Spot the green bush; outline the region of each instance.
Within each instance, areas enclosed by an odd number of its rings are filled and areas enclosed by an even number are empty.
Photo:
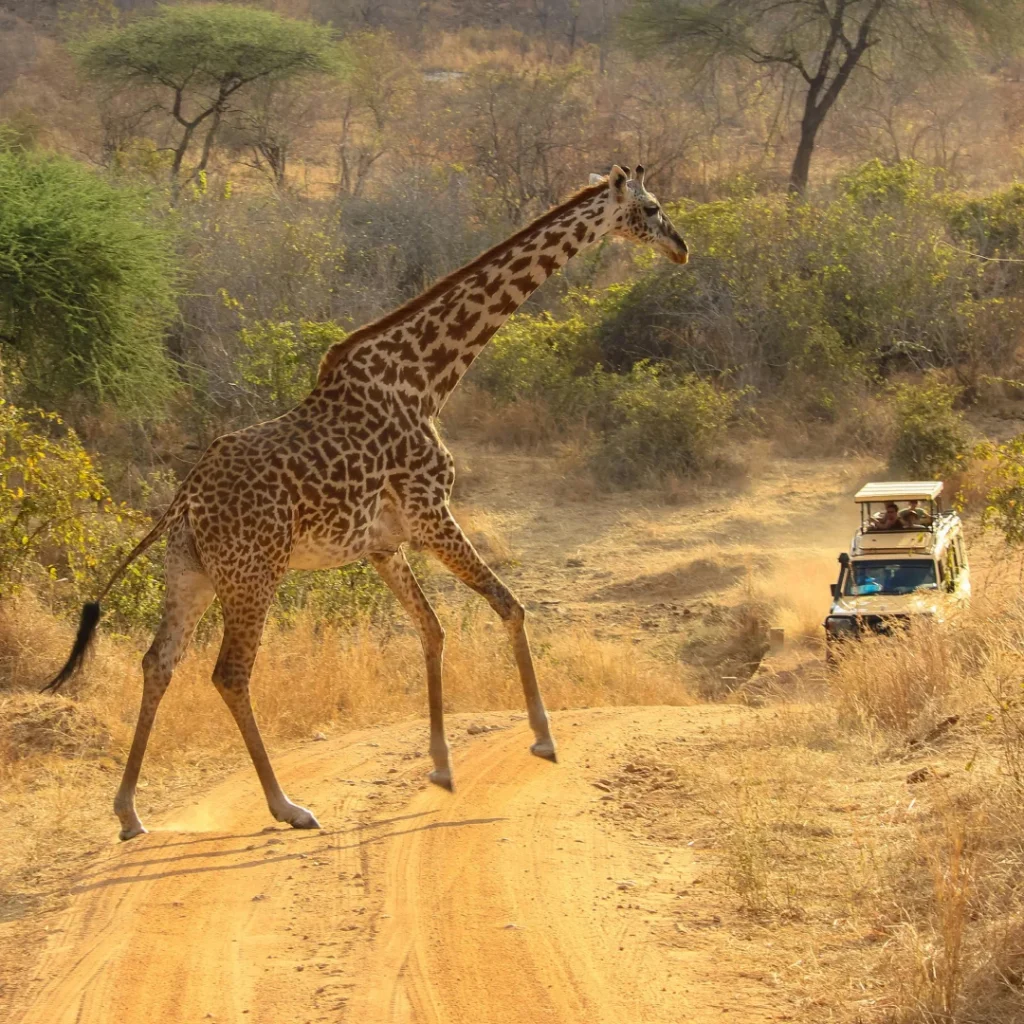
[[[650,363],[638,363],[621,381],[611,405],[613,425],[607,432],[593,460],[594,469],[599,476],[618,486],[635,486],[669,473],[688,474],[705,469],[714,462],[726,428],[735,408],[738,396],[735,392],[725,392],[695,375],[674,379]]]
[[[954,193],[943,198],[943,205],[954,238],[972,251],[989,258],[1013,256],[1024,251],[1024,185],[1018,183],[984,196],[965,196]]]
[[[0,596],[10,596],[27,583],[50,592],[58,606],[75,612],[82,601],[92,598],[137,541],[137,520],[146,518],[112,501],[99,473],[74,431],[66,429],[56,414],[34,409],[21,409],[0,398]],[[126,628],[156,624],[163,592],[155,563],[146,555],[136,560],[106,603],[115,623]]]
[[[586,332],[586,326],[578,315],[565,320],[556,320],[549,312],[536,315],[521,313],[510,318],[479,356],[470,372],[472,382],[490,393],[502,404],[525,398],[538,398],[558,401],[571,389],[578,363],[578,350]]]
[[[0,594],[7,595],[19,589],[26,574],[41,564],[53,578],[60,563],[80,572],[89,565],[94,538],[89,513],[104,506],[109,497],[98,473],[74,431],[64,431],[58,415],[35,409],[23,410],[0,398]]]
[[[855,350],[845,346],[837,332],[827,325],[810,328],[806,334],[802,350],[795,354],[791,373],[788,377],[784,388],[791,410],[798,411],[802,419],[835,423],[844,418],[843,414],[859,402],[869,386],[869,374],[863,357]]]
[[[277,414],[295,405],[309,393],[315,383],[320,360],[328,348],[346,337],[347,332],[333,322],[262,320],[240,330],[242,348],[237,366],[250,398],[261,413]]]
[[[678,371],[712,375],[729,373],[736,382],[770,390],[789,381],[802,388],[805,355],[827,337],[831,364],[856,370],[865,379],[925,368],[951,369],[965,387],[974,387],[984,373],[1002,375],[1013,366],[1021,309],[1013,268],[975,259],[951,224],[954,208],[968,208],[964,199],[942,191],[939,173],[910,161],[888,166],[874,160],[839,180],[833,192],[796,204],[784,195],[741,195],[705,203],[681,203],[671,213],[695,252],[691,267],[657,265],[618,291],[595,330],[603,365],[623,371],[642,358],[670,362]],[[1003,225],[1008,240],[1015,239],[1018,199],[1009,195],[990,216]]]
[[[505,405],[522,400],[540,401],[549,407],[557,424],[586,420],[598,425],[604,420],[617,377],[604,372],[597,358],[592,322],[594,302],[581,295],[574,295],[572,302],[573,310],[564,319],[557,319],[549,313],[534,314],[522,313],[512,317],[495,336],[473,366],[468,379]]]
[[[919,479],[943,478],[955,470],[968,453],[969,443],[962,415],[953,408],[961,392],[957,387],[932,380],[918,385],[902,383],[890,389],[895,420],[894,438],[889,460],[893,469]]]
[[[985,505],[981,520],[983,529],[997,531],[1009,547],[1024,547],[1024,435],[1019,435],[1009,441],[997,445],[983,444],[976,453],[981,458],[994,461],[993,482],[985,497]]]
[[[163,334],[175,315],[177,270],[171,234],[153,221],[144,193],[115,185],[70,159],[5,146],[0,135],[0,342],[9,366],[17,370],[30,400],[51,403],[84,391],[93,400],[113,402],[126,412],[153,415],[175,390],[175,376],[163,345]]]
[[[286,626],[291,625],[300,611],[310,612],[316,622],[335,623],[351,622],[363,616],[370,616],[377,619],[394,611],[397,605],[390,590],[368,562],[357,562],[337,569],[310,571],[296,571],[288,573],[279,586],[271,613],[275,621]]]
[[[897,208],[923,204],[933,204],[939,188],[939,170],[920,163],[912,159],[905,159],[892,164],[886,164],[876,158],[868,161],[848,174],[840,176],[836,182],[840,194],[852,200],[862,209],[871,208],[878,209],[888,206]]]

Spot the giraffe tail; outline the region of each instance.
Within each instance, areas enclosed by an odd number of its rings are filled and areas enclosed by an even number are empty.
[[[101,613],[99,601],[87,602],[83,607],[75,640],[69,658],[57,675],[41,688],[41,692],[51,691],[56,692],[69,679],[78,673],[92,644]]]
[[[92,646],[101,614],[101,602],[112,587],[122,576],[130,564],[162,535],[171,521],[177,518],[187,509],[180,490],[165,512],[145,537],[137,544],[114,572],[96,601],[87,602],[82,609],[77,633],[69,656],[65,664],[57,674],[41,688],[40,692],[56,692],[69,680],[79,673]]]

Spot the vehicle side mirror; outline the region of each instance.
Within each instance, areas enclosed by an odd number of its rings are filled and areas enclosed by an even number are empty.
[[[839,596],[839,587],[838,583],[830,583],[830,589],[831,595],[833,599],[837,599]]]

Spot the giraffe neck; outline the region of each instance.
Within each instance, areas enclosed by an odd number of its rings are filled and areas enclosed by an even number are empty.
[[[329,350],[322,363],[317,391],[341,394],[345,382],[380,383],[398,390],[428,416],[436,414],[495,332],[526,299],[557,270],[564,266],[580,249],[604,235],[610,226],[607,210],[607,184],[599,184],[581,192],[386,317],[360,330]]]

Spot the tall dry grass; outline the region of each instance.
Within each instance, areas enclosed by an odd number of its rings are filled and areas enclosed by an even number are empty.
[[[922,623],[903,636],[853,644],[843,651],[818,705],[781,705],[718,744],[719,756],[703,759],[702,802],[715,808],[722,876],[746,913],[793,931],[780,942],[819,950],[800,982],[833,1013],[828,1019],[932,1024],[940,1021],[1003,1024],[1024,1019],[1024,783],[1021,772],[1024,731],[1024,603],[994,607],[984,603],[946,623]]]
[[[1024,882],[1024,789],[1020,772],[1021,739],[1024,734],[1024,603],[979,601],[974,608],[944,623],[922,623],[904,637],[858,645],[843,653],[831,681],[836,725],[866,738],[871,749],[915,769],[907,778],[927,784],[918,798],[925,804],[914,818],[900,864],[879,903],[892,928],[891,969],[896,982],[896,1017],[908,1021],[1011,1021],[1024,1016]]]

